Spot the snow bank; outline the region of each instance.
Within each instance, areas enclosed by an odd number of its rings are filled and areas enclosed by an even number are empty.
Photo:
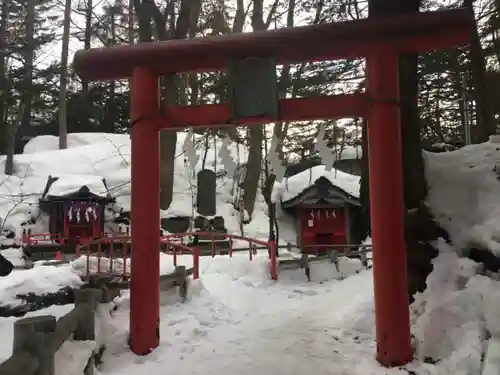
[[[500,373],[500,338],[492,337],[488,342],[488,348],[485,357],[483,370],[482,375],[496,375]]]
[[[82,282],[76,270],[68,265],[63,266],[41,266],[26,270],[13,271],[8,277],[0,278],[0,305],[5,306],[17,306],[23,302],[17,296],[32,293],[37,294],[54,293],[65,287],[76,287],[81,286]]]
[[[326,177],[333,185],[338,187],[354,197],[359,198],[360,181],[360,177],[348,174],[338,170],[334,169],[330,171],[326,171],[324,165],[319,165],[304,171],[285,179],[280,183],[275,183],[273,188],[272,197],[272,201],[275,202],[286,201],[293,198],[312,185],[319,177]]]
[[[106,139],[113,143],[117,144],[123,142],[123,139],[128,135],[107,133],[70,133],[67,138],[67,148],[73,148],[101,142]],[[55,151],[59,150],[59,138],[51,135],[42,135],[33,138],[26,144],[23,150],[23,154],[29,154],[38,153],[44,151]]]
[[[105,177],[109,191],[117,200],[117,205],[126,211],[130,210],[130,135],[122,134],[90,133],[68,134],[68,149],[58,150],[58,138],[53,136],[38,136],[29,141],[24,148],[24,154],[15,155],[15,176],[7,176],[0,174],[0,218],[4,223],[4,228],[16,231],[19,238],[19,225],[28,219],[31,213],[37,209],[37,202],[45,187],[49,175],[60,178],[52,186],[49,193],[55,195],[64,195],[78,190],[81,186],[86,185],[96,194],[105,196],[108,192],[102,181]],[[173,200],[168,210],[161,212],[162,217],[197,214],[193,210],[193,190],[192,186],[196,184],[184,162],[183,145],[187,133],[178,133],[175,163]],[[232,209],[237,191],[233,189],[233,175],[217,179],[217,214],[225,217],[227,229],[231,233],[239,233],[239,215]],[[245,235],[261,239],[267,239],[268,226],[266,217],[267,207],[259,193],[251,223],[245,226]],[[208,150],[203,149],[204,142],[199,142],[197,148],[200,159],[194,171],[198,172],[202,167],[202,161],[206,153],[205,169],[215,169],[219,172],[224,168],[218,154],[222,144],[221,140],[217,139],[215,151],[211,142]],[[246,148],[230,144],[229,149],[231,155],[237,163],[246,163],[247,153]],[[2,171],[6,158],[0,156],[0,167]],[[288,233],[284,227],[283,233]],[[294,237],[286,239],[292,241]]]
[[[486,332],[484,328],[485,305],[484,300],[492,283],[490,279],[476,274],[478,267],[476,263],[467,259],[458,257],[453,248],[441,241],[436,245],[440,250],[440,254],[433,261],[434,269],[428,277],[427,282],[427,289],[421,294],[417,295],[412,307],[414,315],[414,332],[417,339],[417,346],[419,359],[430,358],[441,361],[440,366],[453,373],[467,375],[477,374],[480,370],[483,351],[483,342],[486,338]]]
[[[439,224],[449,233],[451,241],[458,247],[463,247],[470,242],[477,243],[500,255],[500,206],[499,202],[500,192],[500,183],[497,178],[495,165],[500,162],[500,143],[487,142],[482,144],[468,146],[456,151],[435,154],[431,153],[425,153],[426,174],[429,187],[429,193],[427,203]]]
[[[438,362],[439,374],[475,375],[480,373],[487,374],[496,369],[491,363],[495,353],[496,338],[500,337],[500,282],[495,280],[498,276],[489,277],[482,275],[482,267],[472,260],[460,257],[464,248],[472,243],[489,249],[500,256],[500,183],[497,176],[496,166],[500,160],[500,143],[488,142],[483,144],[468,146],[456,151],[435,154],[426,152],[424,156],[429,191],[427,204],[437,221],[450,235],[450,245],[440,238],[435,245],[440,254],[433,260],[433,270],[427,280],[427,289],[417,296],[411,308],[414,332],[417,342],[419,359],[430,358]],[[482,360],[488,346],[487,360],[483,366]],[[488,340],[491,335],[494,339]]]

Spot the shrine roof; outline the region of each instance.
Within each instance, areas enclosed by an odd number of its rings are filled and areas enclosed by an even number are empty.
[[[116,199],[114,197],[102,196],[93,193],[89,191],[80,190],[75,192],[60,196],[54,195],[47,195],[43,200],[47,202],[54,202],[78,200],[82,201],[85,200],[85,201],[89,200],[96,201],[103,204],[114,203]]]
[[[359,205],[360,187],[360,177],[356,176],[334,169],[327,171],[323,165],[319,165],[305,170],[295,175],[285,179],[279,183],[275,183],[271,197],[273,202],[290,203],[298,197],[306,195],[318,187],[318,183],[329,190],[330,194],[339,196],[339,197],[356,205]]]
[[[318,203],[327,204],[338,204],[339,200],[354,206],[360,206],[360,199],[351,195],[339,187],[334,185],[325,177],[321,176],[316,180],[314,184],[308,187],[295,196],[285,201],[281,201],[282,206],[286,209],[293,208],[300,205],[304,205],[305,206]]]
[[[84,200],[90,200],[105,204],[111,203],[115,202],[115,198],[109,196],[105,185],[101,178],[88,179],[89,184],[80,185],[77,178],[74,179],[58,178],[49,186],[45,196],[40,199],[40,201],[49,203],[59,201]]]

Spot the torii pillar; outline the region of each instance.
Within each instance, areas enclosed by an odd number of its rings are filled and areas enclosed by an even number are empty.
[[[132,182],[131,191],[131,240],[132,247],[131,258],[130,305],[131,339],[130,343],[132,351],[137,354],[147,354],[159,345],[159,300],[160,226],[160,179],[159,175],[160,164],[159,128],[155,117],[159,110],[160,97],[158,75],[143,67],[136,67],[132,74],[131,97],[131,178]]]

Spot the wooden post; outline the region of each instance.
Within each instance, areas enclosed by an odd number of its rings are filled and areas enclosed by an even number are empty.
[[[49,315],[43,316],[39,316],[21,319],[14,323],[13,357],[17,354],[28,353],[32,354],[38,361],[38,371],[34,374],[39,375],[55,375],[55,369],[54,360],[55,352],[51,342],[52,334],[55,330],[56,326],[56,317]]]
[[[95,341],[95,313],[97,306],[97,302],[100,297],[101,290],[97,289],[90,289],[75,290],[74,294],[75,302],[75,308],[80,309],[80,314],[77,326],[74,333],[74,340],[81,341]],[[85,375],[94,375],[94,353],[89,358],[89,360],[84,370]]]
[[[199,249],[200,248],[196,247],[194,248],[193,249],[193,279],[195,280],[199,278]]]
[[[185,301],[187,297],[188,286],[187,275],[187,271],[186,266],[177,266],[175,270],[175,272],[178,276],[179,288],[179,294],[183,301]]]
[[[74,295],[76,308],[81,310],[79,322],[74,334],[74,339],[80,341],[91,341],[95,340],[95,315],[97,296],[100,290],[94,289],[82,289],[80,290],[75,290]]]
[[[368,90],[372,103],[368,117],[368,146],[370,205],[372,240],[372,262],[373,266],[377,356],[378,362],[387,367],[401,366],[412,360],[413,353],[411,344],[409,311],[408,304],[406,247],[405,239],[404,220],[405,211],[403,191],[403,176],[398,75],[398,53],[390,48],[379,48],[367,58]]]
[[[270,252],[269,250],[270,262],[270,272],[272,280],[276,280],[278,279],[277,266],[277,248],[276,243],[273,239],[273,241],[270,241],[268,247],[269,245]]]
[[[131,178],[132,182],[131,203],[132,222],[131,231],[131,274],[130,297],[130,333],[131,337],[130,346],[132,351],[139,356],[148,354],[159,345],[159,300],[160,288],[159,284],[160,242],[159,230],[160,226],[159,208],[160,204],[160,183],[159,170],[160,166],[159,133],[155,118],[158,114],[160,98],[158,76],[145,68],[134,68],[131,91],[131,119],[133,123],[131,130]]]

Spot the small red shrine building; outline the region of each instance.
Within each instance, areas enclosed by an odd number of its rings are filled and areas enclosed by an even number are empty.
[[[102,196],[92,193],[87,186],[83,186],[78,190],[69,194],[60,196],[52,195],[43,196],[39,201],[39,206],[42,213],[48,215],[49,225],[48,230],[55,241],[70,244],[74,244],[90,238],[99,238],[103,236],[105,220],[105,210],[107,205],[115,203],[115,198],[108,196]]]
[[[321,176],[312,184],[293,197],[289,197],[281,203],[283,210],[293,218],[297,234],[297,244],[303,253],[318,254],[326,252],[331,245],[336,245],[336,251],[342,251],[348,248],[337,245],[352,245],[361,243],[359,232],[359,225],[361,218],[360,202],[358,198],[348,193],[339,187],[334,185],[328,178]]]

